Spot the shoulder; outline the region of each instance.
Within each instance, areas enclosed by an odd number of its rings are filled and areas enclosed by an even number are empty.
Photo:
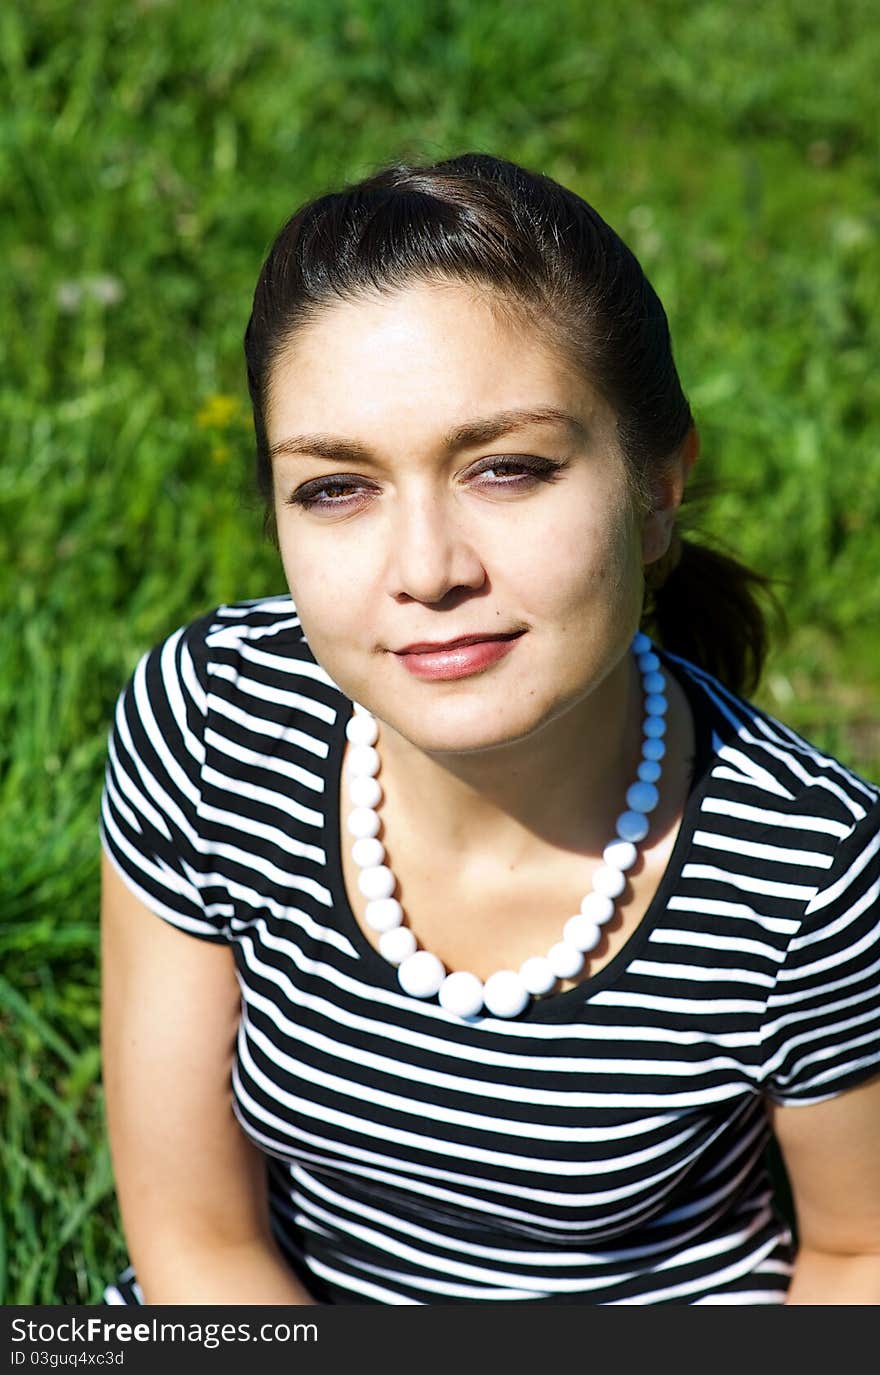
[[[287,593],[219,604],[176,628],[143,654],[125,691],[133,706],[149,709],[158,703],[164,715],[207,717],[216,701],[230,701],[243,692],[252,707],[255,700],[284,702],[286,691],[298,689],[304,702],[313,699],[336,702],[341,691],[315,659],[291,596]]]
[[[288,594],[277,594],[266,597],[218,604],[177,628],[151,651],[159,656],[170,643],[179,643],[197,666],[204,682],[219,664],[229,663],[247,656],[250,651],[295,654],[307,659],[311,657],[296,607]]]
[[[307,732],[323,734],[335,723],[345,697],[314,658],[289,594],[219,604],[172,631],[142,654],[117,698],[109,741],[111,763],[152,790],[158,777],[176,781],[177,788],[194,802],[204,781],[206,758],[218,741],[234,746],[245,736],[260,751],[299,724]],[[318,740],[313,752],[326,754],[326,746]]]
[[[272,838],[266,809],[280,808],[288,818],[284,836],[301,816],[315,817],[286,792],[304,782],[313,793],[324,786],[318,772],[330,755],[329,743],[343,698],[313,657],[289,595],[220,604],[178,627],[141,655],[118,697],[109,735],[101,815],[101,838],[108,855],[138,897],[167,920],[206,940],[226,940],[230,905],[222,880],[226,864],[247,862],[249,847]]]
[[[664,653],[688,693],[698,733],[703,738],[706,781],[704,808],[755,829],[801,835],[800,842],[819,850],[829,861],[845,841],[876,829],[880,787],[754,703],[732,692],[713,676],[685,658]]]
[[[666,654],[669,668],[678,675],[694,710],[700,772],[691,801],[693,830],[674,905],[685,913],[706,912],[712,937],[731,940],[756,989],[761,1022],[754,1045],[756,1074],[763,1091],[778,1103],[813,1104],[878,1072],[880,1048],[880,788],[758,706],[725,688],[718,680],[689,661]]]

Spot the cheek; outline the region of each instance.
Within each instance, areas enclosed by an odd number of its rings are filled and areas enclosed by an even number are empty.
[[[549,531],[546,539],[533,542],[520,566],[528,589],[528,605],[534,611],[582,613],[605,604],[610,610],[628,597],[630,585],[639,579],[641,565],[634,527],[625,509],[609,519],[599,519],[586,508],[587,514],[575,520],[560,521]]]
[[[369,619],[365,605],[365,583],[362,566],[357,558],[343,552],[328,558],[326,546],[318,548],[307,539],[298,538],[294,541],[281,540],[281,559],[287,583],[304,631],[319,660],[323,651],[357,644]]]
[[[319,604],[332,606],[342,597],[346,604],[358,585],[359,560],[337,542],[334,546],[328,538],[315,537],[314,533],[304,526],[286,530],[280,538],[280,549],[283,568],[294,600],[305,605]]]

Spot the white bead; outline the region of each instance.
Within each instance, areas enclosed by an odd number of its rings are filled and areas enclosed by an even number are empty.
[[[357,839],[353,844],[351,853],[355,864],[360,868],[374,867],[382,864],[385,857],[385,847],[377,838],[363,836]]]
[[[603,852],[603,862],[610,867],[624,872],[630,869],[635,863],[638,856],[637,848],[632,842],[620,839],[614,839],[606,846]]]
[[[576,949],[585,953],[594,949],[601,939],[602,935],[600,926],[583,913],[578,913],[567,921],[563,929],[563,940]]]
[[[627,806],[632,810],[638,812],[650,812],[656,807],[659,800],[659,792],[654,784],[640,781],[631,785],[626,794]]]
[[[616,833],[619,838],[637,843],[644,839],[650,828],[647,818],[643,813],[631,810],[627,810],[618,817],[616,825]]]
[[[631,650],[637,655],[641,655],[650,651],[652,642],[648,636],[642,632],[637,632],[631,642]]]
[[[662,772],[661,766],[658,762],[651,760],[643,760],[638,767],[638,778],[642,781],[650,783],[656,783],[661,776]]]
[[[381,824],[378,814],[374,809],[363,807],[355,807],[348,815],[346,824],[349,832],[356,837],[375,837],[378,833]]]
[[[399,964],[398,977],[401,987],[411,996],[419,998],[429,998],[437,994],[446,976],[446,970],[437,956],[426,950],[418,950],[408,956]]]
[[[662,759],[666,752],[666,746],[663,740],[658,738],[648,738],[643,741],[642,750],[642,754],[645,759],[651,761],[658,761]]]
[[[595,892],[612,899],[618,897],[624,890],[627,881],[623,873],[618,869],[603,864],[596,869],[592,877],[592,885]]]
[[[661,693],[654,693],[648,695],[645,700],[644,705],[645,710],[648,715],[660,716],[665,715],[668,709],[668,702],[666,696]]]
[[[372,746],[358,744],[353,746],[348,753],[346,767],[351,777],[374,776],[378,773],[380,764],[379,756],[377,750]]]
[[[392,897],[374,899],[368,902],[365,909],[365,919],[371,928],[381,933],[389,931],[401,925],[404,917],[402,906],[398,900]]]
[[[650,672],[657,672],[660,668],[660,658],[654,653],[649,651],[638,656],[637,661],[639,670],[644,674]]]
[[[582,915],[598,925],[602,925],[608,922],[614,916],[615,906],[612,899],[597,892],[591,892],[582,899],[580,910]]]
[[[438,996],[440,1005],[449,1012],[463,1018],[477,1017],[483,1006],[483,983],[473,974],[466,971],[457,971],[446,976],[440,987]]]
[[[584,955],[574,946],[565,941],[560,941],[553,945],[547,955],[547,961],[559,979],[573,978],[584,968]]]
[[[353,744],[373,746],[378,738],[378,726],[373,716],[364,713],[351,716],[347,722],[345,730],[346,738]]]
[[[529,993],[517,974],[510,970],[500,970],[490,976],[484,986],[484,1002],[490,1013],[498,1017],[508,1018],[518,1016],[529,1003]]]
[[[367,868],[361,870],[358,876],[358,888],[364,896],[371,900],[387,898],[393,894],[396,884],[395,876],[389,867],[384,864]]]
[[[666,685],[664,675],[658,671],[653,671],[644,675],[643,680],[643,689],[647,695],[664,693]]]
[[[383,791],[381,785],[375,777],[365,776],[350,777],[348,781],[348,794],[353,807],[377,808],[382,799]]]
[[[659,738],[666,734],[667,727],[665,718],[661,716],[647,716],[643,723],[643,736],[649,738]]]
[[[536,956],[525,960],[519,970],[519,977],[529,993],[535,996],[541,996],[551,992],[557,981],[557,977],[546,958],[542,956]]]
[[[379,949],[384,958],[394,965],[398,965],[418,948],[414,934],[408,927],[399,926],[383,933],[380,938]]]

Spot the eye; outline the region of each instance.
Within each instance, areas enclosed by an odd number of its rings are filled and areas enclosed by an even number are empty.
[[[355,504],[347,498],[364,486],[356,477],[345,477],[324,479],[305,484],[292,493],[285,501],[285,505],[298,505],[306,509],[316,508],[341,508]],[[325,496],[326,493],[338,493],[338,496]]]
[[[476,475],[481,476],[493,472],[513,481],[508,480],[492,485],[509,486],[518,486],[525,485],[534,480],[553,480],[559,471],[560,465],[546,459],[508,456],[488,460]]]

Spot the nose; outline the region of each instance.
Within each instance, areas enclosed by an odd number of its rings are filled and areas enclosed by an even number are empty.
[[[389,578],[391,594],[398,599],[409,599],[432,603],[438,602],[453,588],[465,587],[477,589],[485,582],[486,572],[470,533],[465,529],[461,512],[456,510],[454,500],[443,496],[434,489],[402,495],[395,508],[390,528]]]

